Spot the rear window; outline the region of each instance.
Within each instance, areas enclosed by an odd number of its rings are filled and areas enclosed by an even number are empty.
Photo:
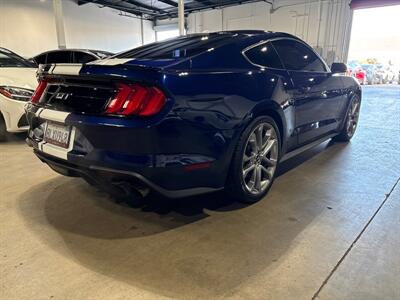
[[[220,46],[228,41],[230,36],[221,34],[217,35],[201,35],[182,37],[160,42],[153,43],[130,50],[119,54],[114,57],[119,58],[126,58],[149,59],[175,59],[179,58],[190,57],[206,51],[210,51],[212,48]]]
[[[80,52],[76,51],[75,53],[74,51],[74,63],[87,63],[93,61],[97,59],[95,56],[84,52]]]
[[[71,52],[69,51],[56,51],[52,52],[49,52],[47,55],[47,64],[60,63],[71,63]]]

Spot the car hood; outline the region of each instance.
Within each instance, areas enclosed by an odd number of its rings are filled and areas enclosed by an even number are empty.
[[[36,79],[36,74],[37,68],[25,68],[17,67],[13,68],[5,67],[0,67],[0,86],[11,86],[24,88],[28,89],[35,90],[38,84],[37,77]]]

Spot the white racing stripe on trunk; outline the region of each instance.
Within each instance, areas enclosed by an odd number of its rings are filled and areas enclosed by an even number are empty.
[[[73,126],[71,133],[68,150],[67,149],[50,144],[45,142],[41,142],[41,148],[42,149],[38,148],[45,153],[62,159],[67,160],[68,154],[73,148],[74,141],[75,137],[75,129]]]
[[[76,130],[73,126],[70,134],[69,145],[68,149],[53,145],[46,142],[42,140],[42,141],[38,143],[38,149],[43,152],[62,159],[67,160],[67,155],[73,148],[75,138],[75,134]],[[51,110],[49,109],[39,109],[36,113],[37,116],[42,119],[56,122],[60,123],[65,124],[65,121],[70,114],[71,113]]]
[[[116,58],[112,58],[114,59],[109,59],[99,60],[88,63],[88,65],[106,65],[111,66],[116,65],[123,64],[134,59],[130,58],[126,59]]]
[[[66,118],[71,114],[67,112],[64,112],[47,109],[43,109],[38,115],[39,117],[43,119],[52,121],[56,122],[65,123]]]
[[[63,75],[79,75],[79,73],[82,67],[82,64],[55,64],[52,70],[51,70],[48,72],[52,74]]]

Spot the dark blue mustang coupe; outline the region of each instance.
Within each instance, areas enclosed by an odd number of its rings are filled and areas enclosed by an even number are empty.
[[[175,198],[225,189],[233,197],[244,202],[254,202],[262,198],[271,187],[279,162],[332,137],[344,141],[350,140],[356,130],[361,100],[361,88],[353,78],[344,76],[346,65],[335,62],[330,69],[312,48],[299,39],[289,34],[259,31],[231,31],[205,34],[195,34],[150,44],[118,54],[110,58],[81,65],[44,65],[39,68],[40,84],[26,108],[30,129],[27,141],[39,158],[57,172],[69,176],[77,176],[114,194],[136,197],[152,190],[168,197]]]

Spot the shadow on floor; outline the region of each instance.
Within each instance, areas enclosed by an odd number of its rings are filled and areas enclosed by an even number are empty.
[[[223,194],[219,193],[171,201],[155,198],[139,209],[115,203],[105,194],[96,190],[79,179],[72,179],[60,176],[42,183],[30,189],[19,198],[20,211],[29,229],[54,250],[93,271],[161,295],[179,298],[203,298],[229,295],[233,290],[253,276],[265,270],[277,267],[280,259],[291,245],[300,232],[325,209],[324,204],[311,200],[306,194],[302,196],[294,189],[282,195],[281,190],[286,188],[279,185],[279,178],[267,197],[254,205],[246,206],[232,201]],[[281,166],[280,175],[287,173],[294,167],[321,152],[328,145],[322,145],[297,158],[286,162]],[[295,215],[299,207],[308,214],[300,217]]]
[[[191,298],[204,299],[230,296],[240,289],[242,298],[258,298],[244,289],[251,280],[262,289],[268,282],[277,282],[276,290],[294,287],[286,282],[288,273],[301,275],[298,270],[290,269],[290,258],[304,262],[304,275],[310,275],[309,264],[311,260],[317,268],[324,264],[322,257],[335,257],[331,252],[317,252],[321,249],[331,250],[336,248],[318,246],[338,237],[343,238],[343,232],[357,224],[345,219],[369,218],[369,212],[375,210],[378,205],[372,198],[384,197],[394,178],[398,178],[398,163],[395,158],[399,151],[396,129],[398,102],[391,104],[380,96],[374,103],[365,101],[362,106],[364,112],[360,124],[360,130],[350,144],[321,145],[281,165],[277,179],[267,197],[254,205],[245,206],[232,202],[222,194],[204,195],[200,197],[168,202],[158,199],[150,199],[149,204],[140,208],[132,208],[112,202],[108,196],[95,190],[82,181],[59,176],[32,187],[18,197],[19,212],[26,225],[25,230],[30,230],[45,246],[41,255],[46,255],[50,249],[58,254],[57,267],[62,270],[65,263],[71,261],[88,270],[148,291],[164,296],[185,299]],[[303,247],[319,255],[310,257],[294,256],[292,250],[302,243]],[[315,276],[306,276],[297,282],[297,288],[310,288],[313,280],[320,280]],[[312,238],[313,244],[308,244],[311,233],[319,223],[318,234]],[[89,273],[78,278],[97,279]],[[70,264],[65,269],[74,275]],[[355,237],[350,234],[348,238],[352,241]]]

